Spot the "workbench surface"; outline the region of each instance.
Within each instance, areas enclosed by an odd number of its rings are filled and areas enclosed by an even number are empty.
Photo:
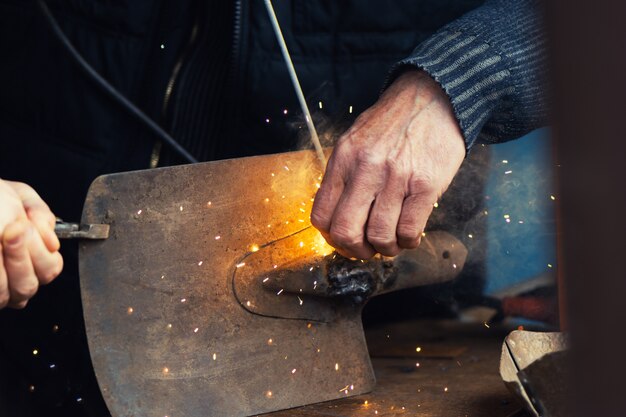
[[[401,416],[446,417],[518,417],[527,416],[519,404],[504,386],[499,374],[499,366],[501,346],[505,336],[511,329],[480,324],[461,323],[454,321],[412,321],[367,329],[366,335],[377,379],[377,386],[372,393],[263,415],[267,417],[325,417]]]

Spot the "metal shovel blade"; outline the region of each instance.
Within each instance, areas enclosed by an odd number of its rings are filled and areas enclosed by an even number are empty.
[[[102,176],[93,182],[84,207],[82,223],[110,225],[109,238],[80,242],[80,281],[87,334],[92,360],[101,391],[113,416],[225,417],[254,415],[372,391],[375,381],[360,321],[362,305],[343,298],[333,302],[316,299],[315,291],[294,294],[294,289],[265,288],[259,273],[281,268],[305,249],[324,256],[330,248],[310,225],[309,214],[321,175],[314,152],[304,151]],[[442,265],[464,262],[466,251],[452,241]],[[420,264],[423,271],[430,270],[420,256],[397,265],[401,277],[407,265]],[[440,257],[443,249],[432,247],[428,252]],[[436,279],[452,279],[452,271]],[[298,236],[304,229],[308,240]],[[434,278],[424,276],[424,285]],[[421,284],[418,276],[411,285]],[[257,294],[253,283],[264,293]]]
[[[321,323],[304,320],[273,318],[252,314],[240,305],[233,292],[231,279],[235,270],[247,267],[237,262],[258,245],[287,236],[310,225],[309,215],[320,174],[315,154],[305,151],[103,176],[92,183],[84,208],[82,223],[110,224],[110,238],[100,241],[82,241],[80,247],[80,277],[86,327],[92,360],[102,393],[113,416],[220,416],[245,416],[363,393],[371,390],[375,382],[362,330],[359,306],[341,307],[331,322]]]

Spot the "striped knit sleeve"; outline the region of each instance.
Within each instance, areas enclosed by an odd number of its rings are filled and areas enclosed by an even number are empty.
[[[425,70],[440,84],[449,97],[469,150],[474,143],[496,143],[516,138],[547,123],[547,95],[543,78],[545,74],[546,58],[545,50],[546,44],[541,16],[542,10],[540,2],[531,0],[492,0],[444,27],[416,48],[410,56],[396,64],[392,69],[390,81],[408,67],[415,67]]]

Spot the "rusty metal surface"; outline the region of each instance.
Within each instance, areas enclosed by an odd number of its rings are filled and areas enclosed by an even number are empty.
[[[112,225],[108,240],[81,242],[79,263],[85,319],[92,360],[103,395],[113,416],[245,416],[367,392],[374,387],[374,378],[362,331],[359,308],[338,308],[337,315],[326,323],[311,323],[301,320],[276,319],[253,314],[243,308],[234,296],[231,281],[240,259],[258,245],[287,236],[309,225],[308,216],[319,175],[314,154],[308,151],[192,165],[101,177],[91,187],[83,215],[82,223],[103,223]],[[339,389],[350,386],[347,395]]]
[[[565,354],[568,348],[568,338],[566,334],[558,332],[537,332],[516,330],[510,333],[503,342],[502,347],[500,366],[500,373],[507,388],[521,400],[532,415],[548,417],[565,416],[571,415],[571,410],[567,409],[567,396],[568,380],[566,370],[568,364],[565,359]]]
[[[357,308],[373,296],[401,289],[449,281],[456,277],[463,267],[468,251],[461,242],[449,233],[438,231],[427,233],[418,249],[403,252],[395,258],[377,258],[367,261],[349,260],[329,251],[319,240],[319,233],[310,227],[289,236],[261,247],[256,251],[245,255],[240,261],[246,267],[236,268],[233,277],[233,286],[236,296],[244,309],[264,316],[327,322],[331,321],[338,315],[337,308]],[[342,269],[343,281],[339,283],[338,269]]]
[[[315,154],[305,151],[111,175],[98,178],[91,186],[81,221],[86,224],[109,224],[111,229],[107,241],[81,241],[79,266],[86,327],[93,364],[104,397],[113,417],[130,416],[246,416],[369,392],[376,384],[361,326],[361,304],[325,300],[316,307],[311,299],[291,303],[289,318],[267,317],[250,311],[246,298],[236,298],[233,276],[259,277],[252,261],[264,246],[307,229],[320,255],[328,250],[318,232],[310,228],[309,215],[319,176]],[[268,258],[286,261],[297,258],[295,249],[284,247]],[[323,320],[308,320],[314,310],[323,312]]]

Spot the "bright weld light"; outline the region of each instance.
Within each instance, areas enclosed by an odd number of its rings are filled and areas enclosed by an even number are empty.
[[[217,359],[217,354],[215,353],[213,353],[212,358],[214,361]]]
[[[250,250],[251,252],[255,252],[259,250],[259,246],[256,244],[254,244],[250,246]]]
[[[200,328],[195,328],[194,331],[194,333],[198,333],[199,329]]]
[[[212,204],[212,202],[210,201],[207,202],[207,207],[210,207]]]
[[[416,346],[416,352],[419,352],[417,353],[421,352],[422,348],[418,346],[417,348]]]
[[[433,205],[434,208],[438,208],[439,206],[438,202],[435,202]]]
[[[550,199],[553,201],[557,200],[556,199],[554,195],[550,195]]]
[[[284,109],[283,112],[284,115],[287,115],[288,113],[288,109]]]
[[[133,313],[134,311],[134,309],[132,307],[128,307],[127,312],[129,315]]]
[[[266,118],[265,121],[266,123],[270,123],[270,119],[268,118]]]
[[[337,371],[339,370],[339,364],[337,363],[336,362],[334,367],[336,372]]]
[[[198,266],[201,266],[203,263],[203,261],[199,261],[198,264]]]

